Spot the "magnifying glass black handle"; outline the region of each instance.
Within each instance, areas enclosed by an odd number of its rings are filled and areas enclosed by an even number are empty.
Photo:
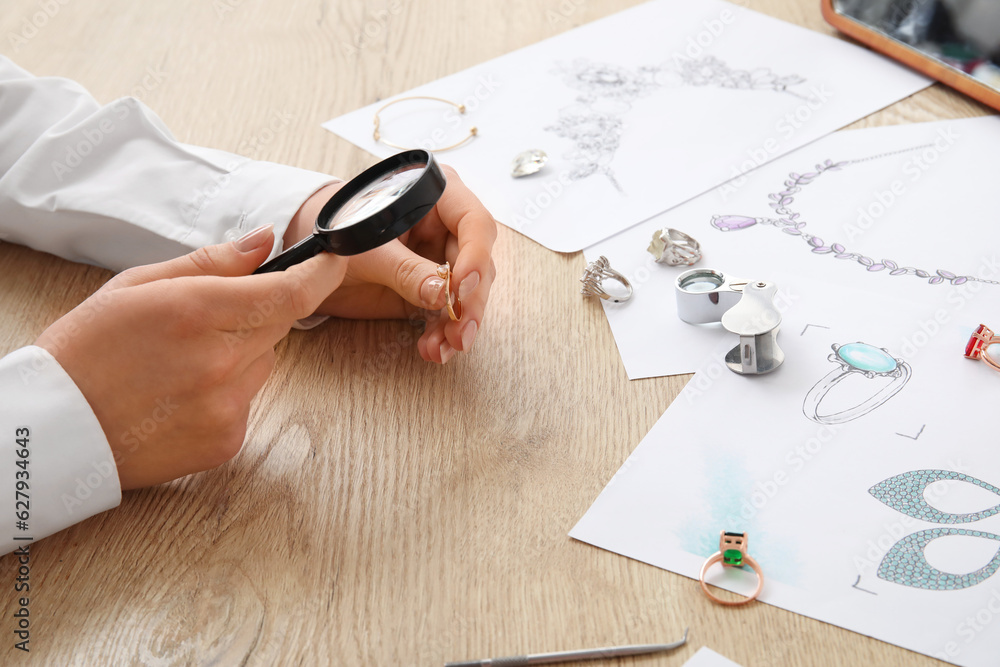
[[[277,271],[282,271],[294,265],[311,258],[324,250],[323,246],[317,236],[313,234],[303,239],[287,250],[262,265],[252,273],[259,274]]]

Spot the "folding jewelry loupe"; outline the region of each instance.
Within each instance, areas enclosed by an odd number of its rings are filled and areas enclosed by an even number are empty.
[[[742,297],[744,287],[748,281],[732,277],[714,269],[701,268],[685,271],[676,278],[675,289],[678,315],[681,320],[691,324],[698,324],[720,322],[724,313],[737,304]]]
[[[784,354],[776,342],[782,316],[773,303],[777,288],[773,283],[761,281],[752,282],[732,277],[714,269],[700,268],[687,271],[679,275],[675,283],[677,310],[680,319],[691,324],[722,323],[723,327],[740,337],[739,344],[730,350],[725,357],[726,366],[738,374],[750,375],[767,373],[777,368],[784,361]]]

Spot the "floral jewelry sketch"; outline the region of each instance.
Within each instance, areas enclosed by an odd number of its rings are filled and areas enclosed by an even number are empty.
[[[833,353],[827,358],[839,366],[819,380],[808,392],[803,403],[803,412],[806,417],[815,422],[823,424],[839,424],[854,420],[878,408],[902,390],[911,377],[911,368],[902,358],[894,358],[886,349],[860,342],[843,345],[832,344]],[[828,414],[820,414],[820,407],[829,392],[838,384],[852,375],[860,375],[869,380],[889,380],[888,384],[882,384],[877,391],[852,407]]]
[[[850,252],[840,243],[826,244],[823,239],[805,232],[807,222],[801,219],[801,215],[790,208],[794,201],[794,195],[825,173],[839,170],[847,166],[928,147],[934,144],[927,144],[902,150],[854,160],[835,162],[829,159],[815,166],[815,171],[800,174],[793,171],[784,183],[785,188],[778,192],[769,194],[770,206],[780,218],[751,217],[742,215],[714,215],[711,220],[711,226],[723,232],[739,231],[756,225],[771,226],[781,229],[784,233],[802,238],[814,254],[832,254],[836,259],[853,260],[871,272],[889,271],[890,276],[912,275],[927,280],[928,284],[941,284],[947,281],[952,285],[961,285],[971,281],[999,285],[1000,281],[990,280],[967,275],[958,275],[950,271],[939,269],[933,274],[926,270],[903,266],[891,259],[876,260],[856,252]]]
[[[1000,535],[968,529],[946,528],[934,528],[920,531],[902,538],[888,550],[879,566],[877,576],[893,583],[928,590],[959,590],[980,584],[1000,570],[1000,548],[987,564],[975,571],[960,575],[941,571],[928,563],[924,551],[929,543],[939,538],[957,535],[968,536],[1000,542]],[[975,513],[957,514],[942,512],[931,506],[924,497],[925,488],[936,481],[951,480],[973,484],[1000,496],[1000,489],[968,475],[948,470],[918,470],[901,474],[880,482],[868,490],[870,494],[888,506],[908,516],[929,522],[943,524],[965,523],[985,519],[1000,512],[1000,505]]]
[[[708,86],[738,90],[767,90],[789,94],[806,100],[811,98],[794,91],[789,87],[806,82],[804,78],[797,75],[778,76],[768,68],[749,70],[734,69],[717,58],[710,56],[699,59],[677,58],[675,64],[667,63],[657,66],[642,66],[634,70],[608,63],[595,63],[582,58],[569,63],[557,63],[554,72],[569,87],[580,93],[573,104],[560,110],[558,120],[543,129],[573,142],[573,148],[564,155],[575,164],[569,175],[572,180],[579,180],[598,174],[604,175],[620,194],[625,192],[613,172],[612,161],[620,146],[625,125],[623,118],[636,100],[664,88],[677,85]]]

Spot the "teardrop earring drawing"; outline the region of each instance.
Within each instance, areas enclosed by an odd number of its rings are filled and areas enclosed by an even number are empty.
[[[997,552],[987,564],[975,571],[964,574],[953,574],[935,568],[926,560],[925,549],[934,540],[951,536],[966,536],[1000,542],[1000,535],[971,529],[953,528],[931,528],[905,536],[892,546],[882,559],[876,575],[884,580],[906,586],[928,590],[959,590],[980,584],[1000,570],[1000,544]],[[927,487],[934,482],[948,480],[973,484],[1000,496],[1000,489],[968,475],[948,470],[918,470],[904,473],[882,481],[870,488],[869,493],[881,502],[907,516],[932,523],[949,524],[967,523],[984,519],[1000,513],[1000,504],[976,513],[949,513],[936,509],[927,502],[924,494]]]

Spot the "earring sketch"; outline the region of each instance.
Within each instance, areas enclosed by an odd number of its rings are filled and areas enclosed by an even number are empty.
[[[942,537],[961,535],[1000,541],[1000,535],[967,529],[945,528],[935,528],[917,532],[900,539],[884,557],[878,569],[877,576],[887,581],[915,588],[930,590],[958,590],[977,585],[995,574],[1000,567],[1000,549],[986,565],[975,571],[961,575],[944,572],[930,565],[925,556],[924,549],[932,541]]]
[[[991,508],[973,513],[958,514],[942,512],[929,504],[924,496],[925,489],[934,482],[946,480],[961,481],[975,485],[1000,496],[1000,489],[980,480],[958,472],[943,470],[918,470],[900,474],[880,482],[869,489],[871,495],[889,507],[907,516],[931,523],[946,524],[966,523],[981,520],[1000,513],[1000,504]]]
[[[880,348],[860,342],[845,345],[833,344],[834,353],[827,358],[832,362],[836,363],[840,366],[820,379],[807,394],[803,403],[803,412],[808,419],[821,424],[839,424],[854,420],[879,407],[900,391],[907,383],[911,375],[911,367],[903,360],[892,357],[885,348]],[[871,381],[877,378],[888,378],[892,380],[872,395],[853,407],[838,412],[827,414],[820,414],[820,405],[826,397],[829,391],[846,378],[859,373]]]
[[[414,147],[405,146],[386,140],[381,134],[381,125],[380,114],[388,107],[401,102],[420,99],[441,102],[455,107],[459,114],[465,114],[466,108],[464,104],[459,104],[446,99],[428,96],[405,96],[389,102],[379,108],[374,114],[373,120],[374,124],[373,137],[376,142],[380,142],[388,146],[402,150],[410,150]],[[427,149],[433,152],[442,152],[456,148],[466,143],[479,134],[476,126],[471,126],[468,135],[460,141],[447,146]]]

